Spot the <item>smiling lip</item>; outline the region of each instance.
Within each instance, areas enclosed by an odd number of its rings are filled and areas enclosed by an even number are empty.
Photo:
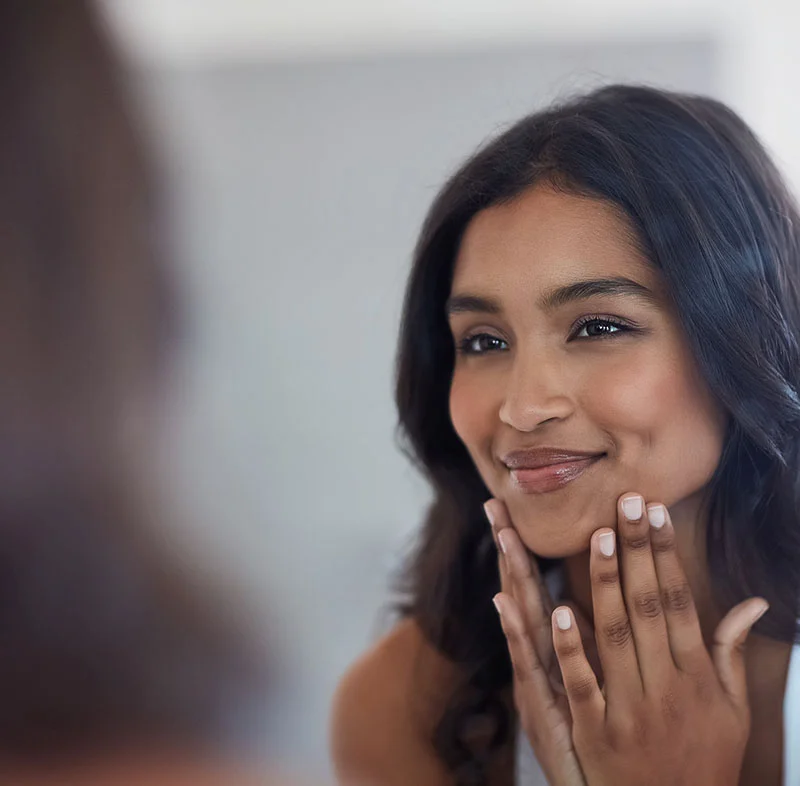
[[[606,454],[550,448],[514,451],[503,458],[503,462],[509,470],[513,482],[516,488],[523,493],[538,494],[556,490],[564,486],[579,477]]]

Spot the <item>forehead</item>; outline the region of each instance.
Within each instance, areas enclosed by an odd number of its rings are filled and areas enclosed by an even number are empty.
[[[659,290],[658,272],[646,259],[637,247],[633,229],[621,211],[608,202],[558,191],[545,183],[532,188],[510,202],[485,209],[473,218],[465,231],[455,264],[452,291],[493,291],[497,296],[505,292],[537,292],[578,279],[591,277],[627,276],[654,290]]]

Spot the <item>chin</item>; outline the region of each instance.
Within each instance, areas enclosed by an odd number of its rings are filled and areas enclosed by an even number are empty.
[[[565,513],[545,513],[532,509],[531,505],[517,504],[508,499],[506,503],[513,523],[521,539],[528,549],[538,556],[551,559],[561,559],[574,556],[589,550],[591,537],[596,530],[602,527],[610,527],[616,530],[616,507],[612,507],[612,515],[609,521],[603,521],[596,514],[573,517],[566,521]]]

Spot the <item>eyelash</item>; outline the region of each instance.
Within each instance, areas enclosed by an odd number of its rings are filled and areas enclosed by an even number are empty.
[[[570,340],[605,340],[626,332],[630,332],[636,329],[617,320],[596,315],[591,315],[579,319],[574,327]],[[504,340],[486,333],[476,333],[465,337],[459,342],[456,348],[458,354],[474,356],[483,355],[503,350],[494,349],[474,351],[470,348],[475,340],[483,337],[496,341]],[[574,335],[590,324],[598,324],[609,325],[617,329],[612,333],[603,334],[596,336],[588,336],[578,339]]]

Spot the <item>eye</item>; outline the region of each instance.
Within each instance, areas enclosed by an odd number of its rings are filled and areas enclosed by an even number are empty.
[[[598,316],[593,316],[589,317],[581,318],[576,325],[570,339],[591,339],[611,337],[619,333],[628,332],[634,329],[629,326],[615,320],[607,318],[602,318]]]
[[[495,352],[502,351],[508,347],[504,340],[492,335],[484,333],[469,335],[457,343],[457,353],[464,355],[482,355],[491,352]]]

